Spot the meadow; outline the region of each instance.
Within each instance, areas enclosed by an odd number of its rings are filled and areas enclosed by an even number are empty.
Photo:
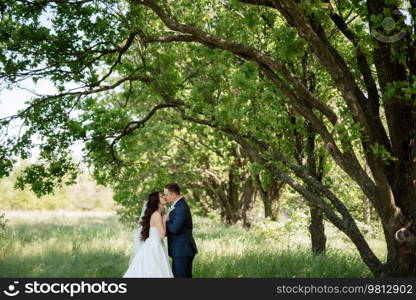
[[[9,211],[5,213],[8,222],[0,240],[0,277],[121,277],[127,267],[131,251],[132,231],[130,227],[121,223],[115,213],[107,212],[77,212],[65,211],[37,212]],[[236,225],[228,226],[208,218],[194,217],[194,234],[199,252],[194,261],[194,277],[258,277],[262,278],[271,277],[371,277],[370,273],[359,257],[354,247],[339,231],[327,224],[326,232],[328,237],[327,250],[325,255],[312,256],[309,245],[309,237],[306,228],[294,230],[278,224],[274,228],[269,224],[258,226],[248,230]],[[380,238],[370,239],[370,245],[381,258],[384,252],[383,243]]]

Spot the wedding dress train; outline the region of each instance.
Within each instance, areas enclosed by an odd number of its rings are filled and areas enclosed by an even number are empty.
[[[151,226],[149,230],[149,236],[142,244],[133,258],[127,270],[123,276],[123,278],[173,278],[173,275],[169,261],[167,251],[165,246],[156,227]]]

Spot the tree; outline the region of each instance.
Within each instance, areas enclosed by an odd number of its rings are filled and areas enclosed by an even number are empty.
[[[414,247],[404,251],[396,233],[407,225],[414,226],[416,219],[416,164],[415,135],[416,125],[414,29],[404,22],[406,16],[398,9],[408,4],[409,16],[414,19],[415,2],[374,0],[345,2],[334,1],[253,0],[208,2],[198,0],[191,8],[183,1],[168,1],[139,0],[126,2],[100,1],[45,1],[5,1],[1,8],[2,64],[1,78],[8,84],[14,84],[28,76],[51,78],[61,91],[60,95],[38,97],[32,101],[26,110],[1,122],[3,128],[15,118],[24,118],[27,129],[20,138],[3,140],[0,152],[2,176],[10,171],[14,155],[27,156],[35,133],[45,137],[42,146],[43,158],[59,168],[39,168],[35,170],[53,186],[61,183],[56,180],[72,169],[65,159],[68,146],[76,139],[87,141],[87,157],[97,166],[107,166],[97,178],[108,178],[116,175],[126,154],[122,151],[139,129],[159,110],[173,108],[185,120],[216,128],[240,144],[246,156],[269,170],[275,178],[286,183],[321,210],[327,219],[348,236],[356,246],[363,260],[375,276],[416,276],[416,255]],[[388,251],[386,263],[382,263],[371,250],[346,206],[330,188],[312,176],[288,154],[281,137],[288,133],[284,127],[290,111],[296,112],[300,121],[309,123],[332,159],[360,188],[374,208],[382,223]],[[70,115],[73,109],[87,111],[103,95],[128,102],[134,97],[141,100],[123,108],[110,105],[89,116],[95,123],[88,125],[88,113],[81,122]],[[299,59],[309,51],[308,66],[320,84],[313,92],[302,82],[302,66]],[[386,39],[387,29],[382,28],[383,20],[391,15],[396,19],[399,40]],[[44,10],[54,16],[51,31],[39,21]],[[79,89],[67,92],[64,84],[70,80],[83,86]],[[205,77],[209,83],[215,83],[216,76],[218,85],[200,90]],[[125,90],[117,96],[109,91],[118,89]],[[370,173],[362,166],[368,165]],[[197,61],[197,68],[190,66]]]

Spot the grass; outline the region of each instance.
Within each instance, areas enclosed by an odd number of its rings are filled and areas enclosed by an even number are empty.
[[[6,230],[0,241],[0,277],[121,277],[126,270],[130,255],[132,234],[128,227],[118,222],[117,216],[111,213],[40,212],[5,212],[9,222]],[[199,252],[194,261],[194,277],[367,277],[371,277],[370,273],[349,241],[333,228],[327,226],[328,248],[326,255],[316,256],[311,255],[308,235],[289,235],[273,239],[262,234],[257,230],[247,230],[237,226],[228,226],[208,219],[196,217],[194,233]],[[383,242],[371,239],[370,244],[378,255],[383,256]]]

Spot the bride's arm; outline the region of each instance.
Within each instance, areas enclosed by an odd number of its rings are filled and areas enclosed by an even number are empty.
[[[161,239],[163,239],[166,235],[166,226],[163,221],[162,218],[161,214],[158,212],[157,211],[154,215],[154,217],[155,225],[159,232]]]

